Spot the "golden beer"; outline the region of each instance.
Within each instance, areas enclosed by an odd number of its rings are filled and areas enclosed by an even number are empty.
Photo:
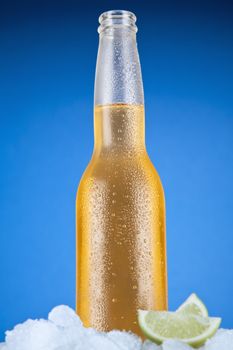
[[[127,93],[105,100],[103,88],[100,97],[95,97],[94,120],[95,145],[92,158],[81,180],[77,196],[77,311],[85,326],[90,326],[103,331],[108,331],[113,329],[128,330],[140,334],[139,328],[137,324],[137,309],[146,309],[163,310],[167,309],[167,281],[166,258],[165,221],[165,205],[163,189],[159,176],[149,158],[145,146],[145,128],[143,94],[139,61],[135,55],[139,75],[138,90],[134,95],[134,99],[128,97]],[[97,89],[100,79],[104,72],[97,68]],[[132,29],[132,33],[123,32],[123,36],[135,34]],[[114,20],[113,11],[106,13]],[[118,44],[123,40],[121,36],[116,38]],[[102,104],[97,102],[108,102]]]

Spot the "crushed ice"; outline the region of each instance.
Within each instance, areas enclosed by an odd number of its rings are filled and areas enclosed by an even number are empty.
[[[107,333],[98,332],[93,329],[83,327],[79,318],[73,310],[67,306],[57,306],[48,314],[48,320],[41,319],[37,320],[29,320],[14,327],[14,329],[6,332],[5,343],[0,345],[0,350],[191,350],[192,348],[181,342],[174,340],[167,340],[163,345],[159,346],[153,343],[148,340],[142,343],[141,339],[134,334],[115,330]],[[199,350],[233,350],[233,330],[228,330],[220,329],[213,338],[207,341],[205,345]]]

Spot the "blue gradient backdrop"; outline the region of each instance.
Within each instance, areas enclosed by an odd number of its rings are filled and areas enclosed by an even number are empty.
[[[122,8],[134,11],[138,17],[138,42],[144,80],[146,107],[146,135],[148,151],[161,176],[165,188],[167,208],[167,235],[170,309],[174,309],[194,290],[205,300],[212,315],[223,316],[223,327],[233,327],[233,252],[233,23],[233,7],[231,1],[120,1],[84,2],[64,1],[1,2],[0,17],[0,256],[0,340],[4,335],[4,331],[29,317],[45,317],[52,306],[63,303],[75,307],[75,199],[78,182],[91,156],[93,144],[93,88],[96,56],[98,43],[97,18],[101,12],[109,9]]]

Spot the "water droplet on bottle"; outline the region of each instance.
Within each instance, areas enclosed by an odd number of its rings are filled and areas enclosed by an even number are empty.
[[[116,298],[112,298],[112,302],[115,303],[117,302],[117,299]]]

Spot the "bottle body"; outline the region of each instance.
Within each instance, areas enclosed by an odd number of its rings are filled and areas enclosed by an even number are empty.
[[[99,330],[108,331],[113,329],[128,330],[140,334],[139,328],[137,324],[137,309],[146,309],[163,310],[167,308],[167,282],[166,259],[165,224],[165,205],[163,189],[158,175],[148,156],[143,142],[144,126],[144,105],[128,104],[112,104],[101,106],[96,106],[94,114],[96,143],[92,159],[87,168],[80,183],[77,196],[77,311],[85,325],[93,327]]]

